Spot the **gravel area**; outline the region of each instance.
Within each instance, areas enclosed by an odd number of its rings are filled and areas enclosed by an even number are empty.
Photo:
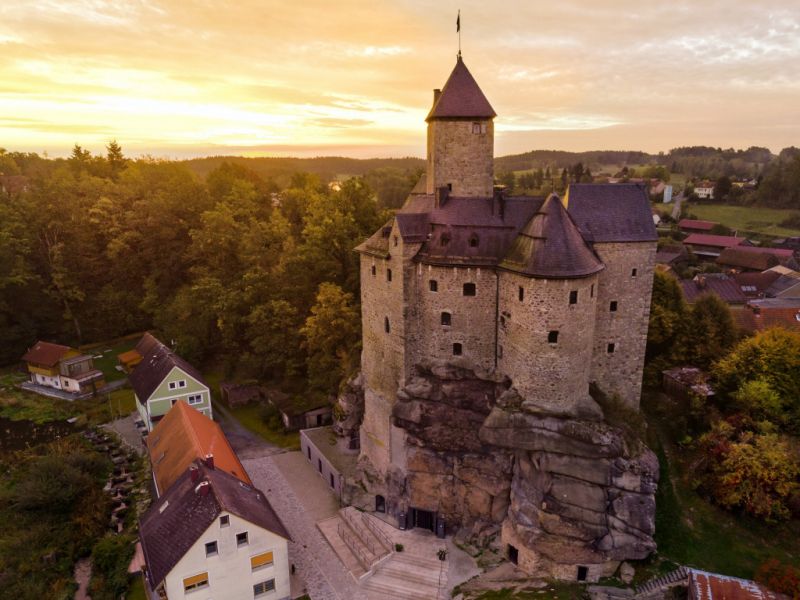
[[[359,590],[355,582],[346,571],[315,525],[314,518],[307,510],[275,462],[275,457],[267,456],[261,458],[243,459],[243,465],[256,487],[265,492],[270,502],[288,530],[292,538],[289,547],[290,562],[295,565],[298,573],[305,581],[307,592],[312,600],[367,600],[366,594]],[[307,493],[314,494],[318,488],[314,485]],[[313,472],[313,468],[308,464],[308,471]],[[299,461],[295,467],[301,468]]]
[[[140,455],[145,455],[145,448],[141,434],[135,424],[140,418],[139,412],[135,411],[126,417],[115,420],[100,426],[114,431],[125,445]]]

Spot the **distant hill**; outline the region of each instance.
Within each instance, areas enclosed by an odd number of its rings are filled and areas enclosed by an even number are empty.
[[[585,166],[600,165],[616,165],[620,166],[655,163],[664,158],[658,156],[639,151],[616,151],[612,150],[579,152],[573,152],[550,150],[534,150],[525,153],[500,157],[495,158],[495,173],[553,167],[560,169],[569,167],[579,162]]]

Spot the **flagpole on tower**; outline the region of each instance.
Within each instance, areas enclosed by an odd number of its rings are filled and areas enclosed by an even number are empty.
[[[460,8],[458,11],[457,22],[458,44],[458,57],[460,60],[461,56],[461,44],[460,23]]]

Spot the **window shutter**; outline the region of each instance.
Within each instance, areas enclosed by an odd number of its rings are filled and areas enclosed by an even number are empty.
[[[254,569],[267,565],[273,564],[273,552],[271,551],[262,554],[251,557],[250,561],[251,563],[251,568]]]

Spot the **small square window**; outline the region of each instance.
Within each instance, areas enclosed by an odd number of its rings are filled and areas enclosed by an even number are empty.
[[[178,382],[178,388],[185,388],[186,386],[186,382],[185,380],[181,380],[179,381]]]
[[[442,312],[441,315],[441,325],[448,326],[452,325],[451,324],[451,314],[448,312]]]
[[[253,587],[254,597],[257,597],[271,591],[275,590],[275,580],[274,578],[255,584]]]
[[[386,278],[388,282],[391,282],[392,280],[392,271],[391,269],[387,269],[386,274]]]
[[[611,301],[610,304],[610,312],[616,312],[618,308],[618,302],[616,301]]]
[[[558,340],[559,333],[557,330],[553,330],[548,332],[548,343],[555,344],[559,341]]]
[[[175,382],[169,382],[168,386],[170,390],[173,390],[177,388],[177,383]]]
[[[524,288],[521,286],[519,286],[518,291],[518,297],[519,301],[524,301]]]
[[[608,343],[607,346],[607,353],[612,354],[610,353],[614,353],[615,349],[615,343]]]
[[[569,292],[569,303],[570,305],[577,304],[578,298],[578,291],[574,290]]]
[[[631,272],[631,277],[636,277],[637,275],[637,269],[635,268],[633,268]]]
[[[206,557],[213,556],[218,554],[217,541],[212,541],[214,542],[209,542],[205,544]]]
[[[458,343],[454,343],[452,349],[453,355],[458,356],[462,355],[463,351],[462,344]]]
[[[224,515],[220,517],[220,525],[221,527],[225,527],[229,526],[230,522],[230,519],[228,515]]]
[[[203,398],[201,394],[198,394],[194,395],[190,395],[187,397],[187,401],[189,405],[197,405],[202,403],[203,402]]]
[[[463,295],[466,296],[475,296],[476,294],[476,284],[474,283],[467,283],[463,284]]]
[[[376,275],[376,267],[377,266],[373,265],[371,267],[371,274],[374,278]]]
[[[248,543],[248,534],[247,532],[244,532],[236,534],[236,538],[237,546],[241,546],[249,544]]]
[[[437,292],[438,290],[438,284],[437,280],[435,280],[431,279],[430,281],[429,279],[429,290],[432,292]]]

